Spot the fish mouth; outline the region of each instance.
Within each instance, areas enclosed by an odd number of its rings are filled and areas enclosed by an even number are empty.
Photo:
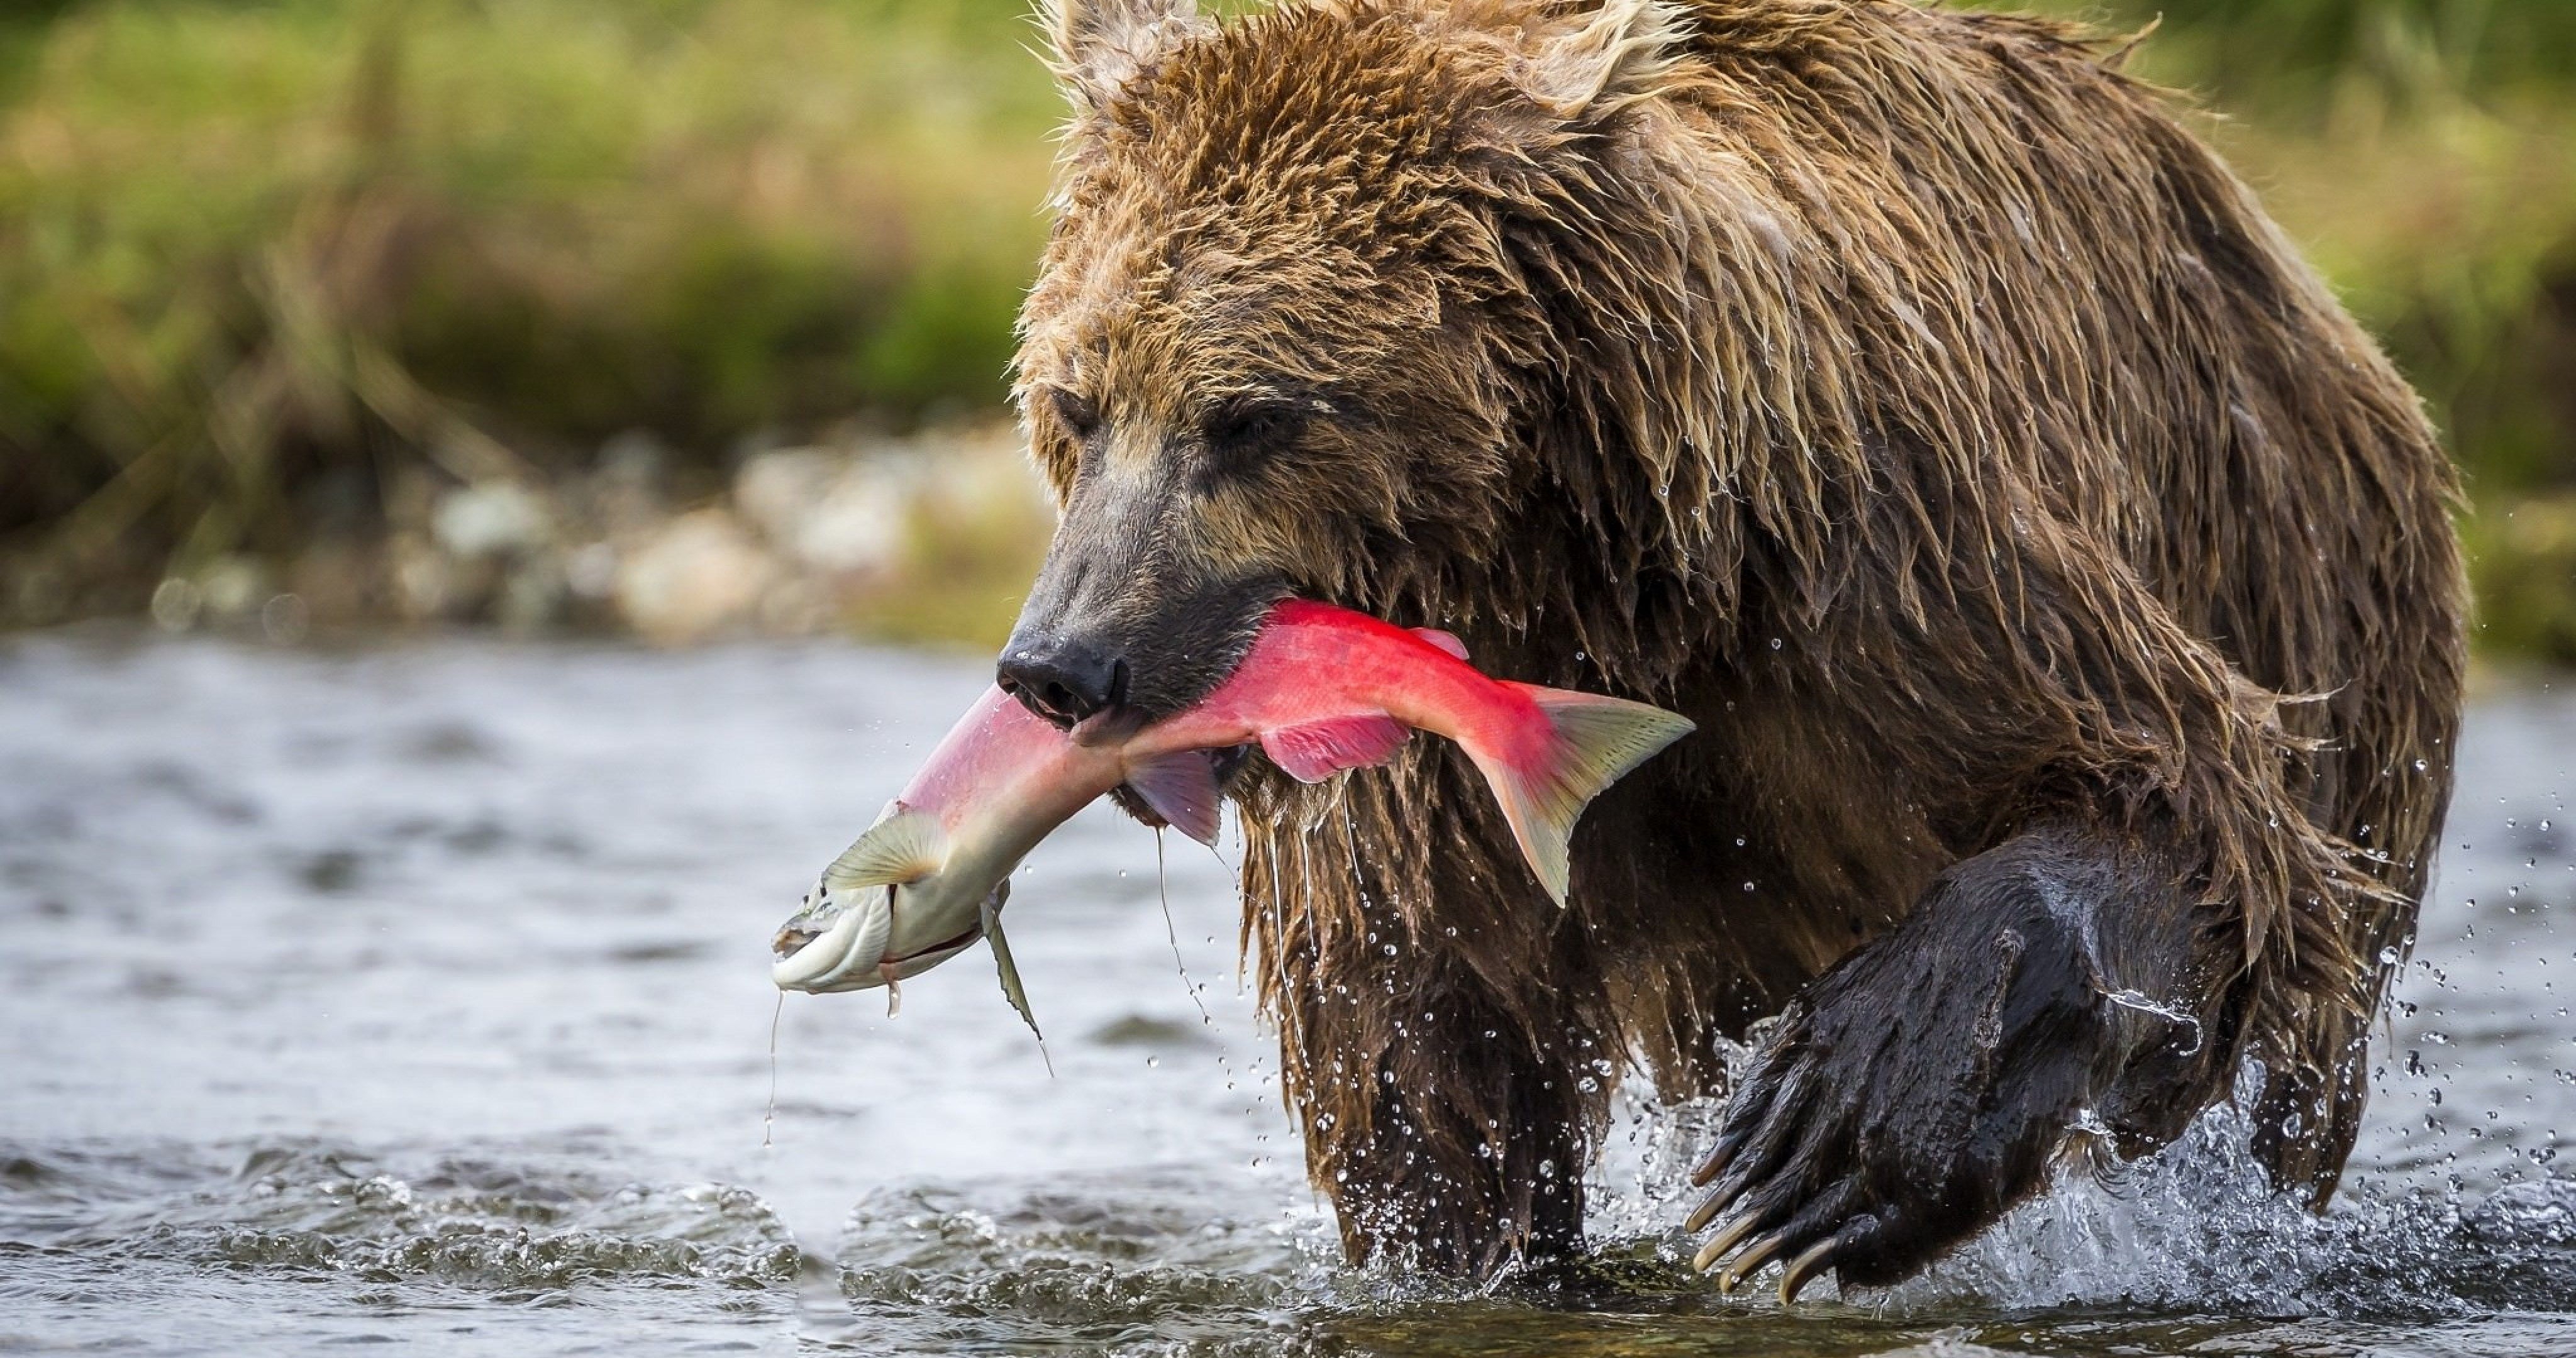
[[[883,934],[869,928],[870,917],[889,908],[875,899],[843,910],[819,930],[801,916],[788,922],[773,939],[773,982],[779,989],[821,994],[876,988],[932,968],[983,938],[981,919],[957,935],[932,945],[899,955],[868,957],[867,936],[873,933],[881,950]],[[992,895],[997,896],[1006,888],[998,886]]]

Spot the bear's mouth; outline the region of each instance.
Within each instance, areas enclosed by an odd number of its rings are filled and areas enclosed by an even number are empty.
[[[1293,592],[1284,576],[1265,571],[1244,574],[1204,572],[1163,560],[1136,560],[1132,543],[1105,544],[1076,517],[1059,525],[1055,542],[1010,639],[996,661],[996,683],[1034,713],[1087,744],[1115,743],[1145,726],[1190,708],[1221,684],[1237,668],[1272,606]]]

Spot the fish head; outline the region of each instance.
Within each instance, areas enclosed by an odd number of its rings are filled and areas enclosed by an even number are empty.
[[[773,979],[780,989],[818,993],[846,989],[860,989],[883,984],[875,963],[883,956],[892,918],[892,886],[879,886],[844,895],[834,893],[827,882],[819,880],[773,937]]]
[[[892,802],[876,823],[825,870],[772,939],[773,981],[780,989],[816,993],[870,989],[926,971],[971,946],[981,938],[986,902],[997,908],[1009,883],[973,883],[963,874],[940,871],[945,851],[935,820]]]
[[[923,917],[932,912],[897,907],[903,887],[872,888],[852,905],[815,911],[810,905],[784,923],[773,939],[773,980],[779,989],[818,994],[871,989],[920,974],[958,955],[983,938],[983,902],[979,901],[972,921],[956,932],[932,937],[943,926],[934,924],[908,931],[912,936],[898,939],[892,926],[896,916]],[[986,893],[992,909],[998,910],[1008,888],[1007,880]]]

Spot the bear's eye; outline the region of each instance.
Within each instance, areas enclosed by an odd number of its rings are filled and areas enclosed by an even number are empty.
[[[1265,400],[1237,403],[1220,409],[1207,423],[1203,432],[1211,458],[1221,466],[1237,466],[1244,459],[1278,450],[1294,442],[1309,420],[1309,410],[1299,405]]]
[[[1050,387],[1046,389],[1046,397],[1054,414],[1075,440],[1087,442],[1098,430],[1100,417],[1097,407],[1089,400],[1065,388]]]

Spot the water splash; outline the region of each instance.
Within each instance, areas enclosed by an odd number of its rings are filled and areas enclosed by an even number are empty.
[[[2175,1054],[2185,1058],[2197,1055],[2204,1041],[2204,1028],[2199,1018],[2170,1005],[2156,1001],[2134,989],[2123,989],[2118,991],[2100,991],[2101,996],[2113,1005],[2154,1016],[2188,1029],[2191,1034],[2191,1047]]]
[[[2349,1187],[2323,1216],[2307,1211],[2297,1196],[2274,1191],[2250,1152],[2252,1098],[2260,1078],[2248,1075],[2239,1101],[2210,1110],[2160,1155],[2093,1174],[2071,1168],[2047,1191],[1913,1280],[1891,1289],[1852,1292],[1843,1299],[1889,1318],[2103,1308],[2270,1317],[2326,1316],[2389,1323],[2447,1322],[2483,1315],[2502,1305],[2544,1309],[2576,1307],[2576,1180],[2544,1177],[2508,1184],[2476,1199],[2448,1185],[2409,1179],[2402,1188]],[[1628,1248],[1676,1270],[1697,1243],[1677,1230],[1694,1196],[1685,1169],[1714,1138],[1722,1105],[1703,1099],[1668,1107],[1622,1090],[1608,1152],[1591,1177],[1590,1229],[1612,1254]]]
[[[140,1192],[102,1211],[61,1240],[128,1260],[345,1277],[379,1285],[417,1283],[537,1296],[582,1287],[706,1283],[723,1290],[765,1287],[794,1275],[798,1252],[782,1221],[756,1193],[727,1183],[623,1184],[562,1164],[449,1157],[414,1163],[380,1161],[348,1148],[318,1143],[276,1143],[247,1147],[232,1170],[173,1147],[124,1152],[156,1158],[152,1176],[128,1179]],[[107,1181],[112,1164],[53,1164],[52,1169],[96,1185]],[[13,1237],[48,1235],[14,1212],[7,1228]],[[11,1161],[23,1176],[38,1162],[19,1156]]]

